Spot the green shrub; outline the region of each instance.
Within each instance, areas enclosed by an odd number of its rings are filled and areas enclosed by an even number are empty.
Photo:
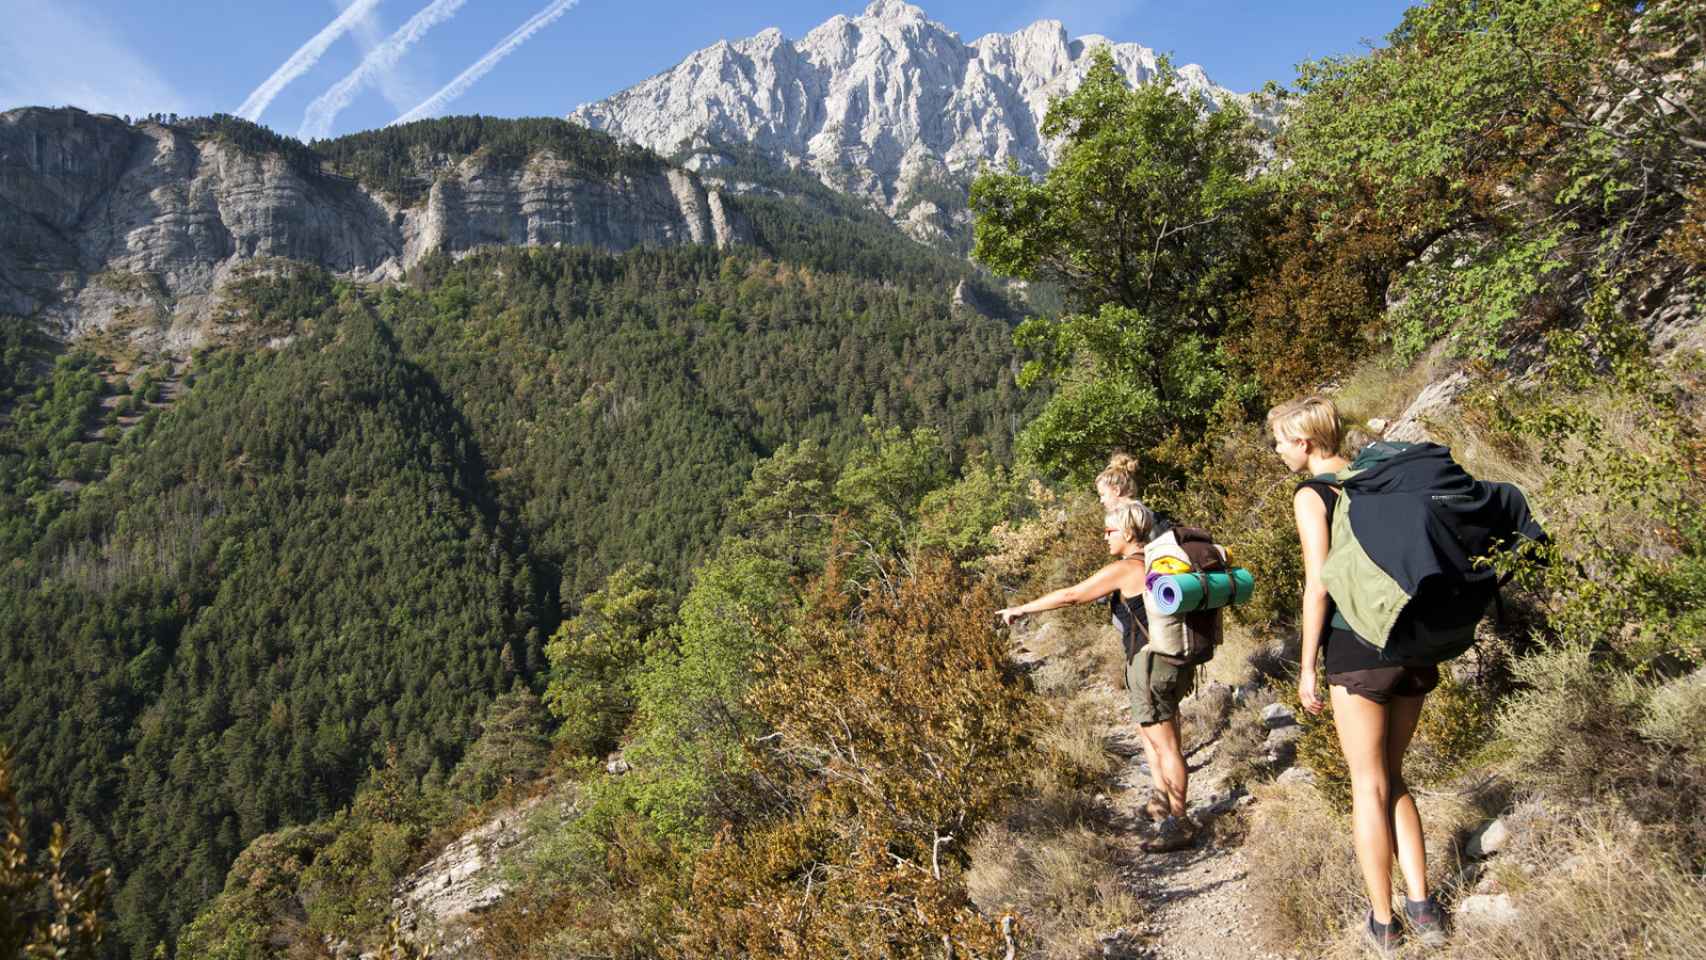
[[[599,755],[613,748],[635,709],[634,677],[667,617],[668,603],[660,585],[656,568],[649,564],[631,564],[613,572],[601,589],[583,599],[580,612],[559,627],[544,649],[552,668],[543,701],[561,721],[556,737],[571,749],[587,755]]]

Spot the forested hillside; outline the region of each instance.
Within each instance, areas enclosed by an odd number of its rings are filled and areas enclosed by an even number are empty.
[[[402,769],[442,781],[466,748],[481,712],[499,693],[541,678],[546,637],[622,562],[647,560],[676,582],[704,558],[755,461],[786,443],[813,442],[839,456],[866,435],[861,416],[937,430],[957,462],[974,453],[1006,458],[1025,400],[1012,388],[1009,324],[949,304],[955,278],[924,261],[887,260],[884,281],[745,254],[693,248],[615,256],[588,251],[508,250],[421,265],[406,287],[356,289],[309,267],[282,266],[231,288],[228,321],[282,347],[207,349],[181,368],[83,346],[66,351],[10,325],[5,367],[3,625],[5,741],[15,750],[18,793],[33,824],[67,821],[81,861],[116,866],[117,942],[145,956],[218,890],[234,856],[257,834],[332,814],[388,755]],[[673,584],[659,596],[660,616],[683,591]]]

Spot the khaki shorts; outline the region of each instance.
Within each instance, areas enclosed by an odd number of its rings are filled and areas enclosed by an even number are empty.
[[[1141,652],[1128,660],[1126,666],[1126,682],[1134,719],[1139,725],[1146,726],[1171,720],[1177,716],[1179,702],[1188,690],[1194,668],[1177,666],[1153,653]]]

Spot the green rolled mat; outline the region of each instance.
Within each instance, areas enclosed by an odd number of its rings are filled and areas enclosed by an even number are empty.
[[[1228,572],[1217,572],[1206,574],[1179,574],[1150,577],[1150,586],[1153,598],[1160,612],[1168,614],[1214,609],[1228,605],[1247,602],[1254,593],[1254,577],[1246,568],[1234,567]]]

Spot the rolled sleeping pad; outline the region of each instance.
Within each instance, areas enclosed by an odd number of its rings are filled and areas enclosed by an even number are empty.
[[[1149,578],[1148,582],[1154,602],[1161,613],[1172,614],[1214,609],[1228,605],[1247,602],[1253,594],[1254,584],[1253,575],[1246,568],[1236,567],[1227,572],[1215,572],[1204,575],[1194,574],[1167,575]]]

